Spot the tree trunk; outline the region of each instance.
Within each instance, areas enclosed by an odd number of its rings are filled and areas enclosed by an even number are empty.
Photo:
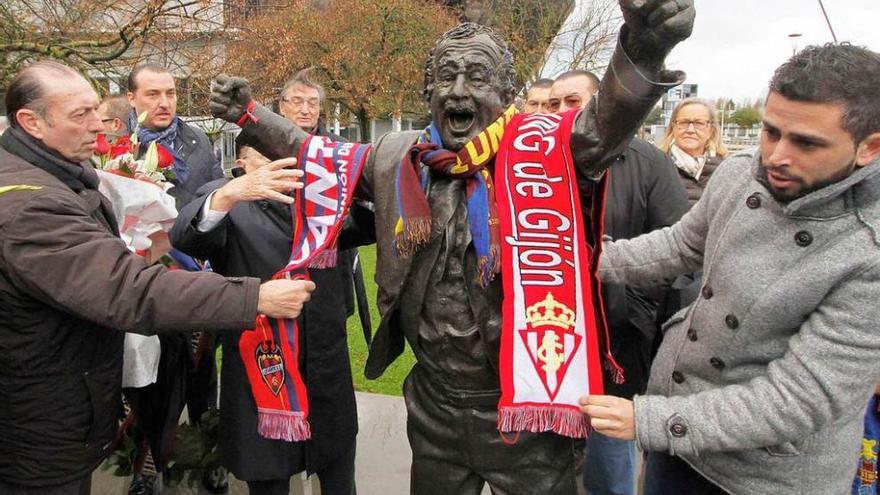
[[[357,109],[356,114],[360,128],[360,141],[363,143],[369,143],[372,138],[370,130],[370,121],[369,117],[365,108],[361,107]]]

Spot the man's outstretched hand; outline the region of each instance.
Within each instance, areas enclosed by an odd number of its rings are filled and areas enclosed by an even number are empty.
[[[209,102],[209,109],[213,116],[233,123],[238,122],[247,109],[252,100],[250,88],[248,81],[244,78],[229,76],[225,74],[220,74],[211,82],[211,92]]]
[[[689,37],[692,31],[695,17],[694,0],[618,0],[629,34],[623,42],[626,53],[637,63],[660,64],[675,45]]]

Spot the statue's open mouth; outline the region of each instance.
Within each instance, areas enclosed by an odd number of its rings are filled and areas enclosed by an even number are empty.
[[[451,131],[457,135],[464,135],[469,132],[474,123],[474,113],[464,110],[456,110],[447,112],[447,120]]]

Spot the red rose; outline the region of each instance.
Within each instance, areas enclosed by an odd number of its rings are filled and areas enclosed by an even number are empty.
[[[104,134],[102,133],[98,133],[96,139],[95,154],[100,156],[107,155],[110,151],[111,147]]]
[[[118,138],[113,144],[110,149],[111,158],[117,158],[117,157],[131,152],[131,140],[129,135],[125,135]]]
[[[159,169],[164,169],[170,167],[174,162],[174,155],[161,144],[157,143],[158,165]]]

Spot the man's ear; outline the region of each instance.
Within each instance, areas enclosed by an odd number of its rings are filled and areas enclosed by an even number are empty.
[[[41,139],[44,137],[42,132],[45,121],[36,111],[29,109],[21,109],[16,112],[15,117],[20,127],[26,132],[37,139]]]
[[[861,167],[869,164],[879,157],[880,157],[880,132],[875,132],[861,141],[858,146],[856,152],[856,165]]]

